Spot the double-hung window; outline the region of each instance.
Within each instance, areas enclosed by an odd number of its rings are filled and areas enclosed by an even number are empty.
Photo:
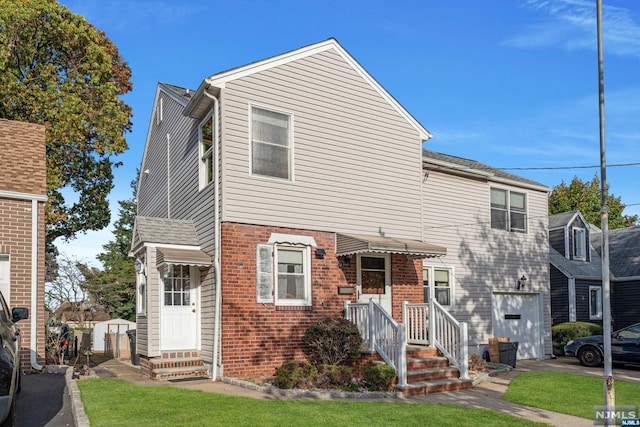
[[[431,298],[435,298],[435,300],[443,306],[449,307],[452,305],[453,293],[453,271],[451,268],[428,266],[423,266],[423,299],[425,303],[428,303]]]
[[[589,286],[589,312],[590,320],[602,319],[602,288],[598,286]]]
[[[311,305],[311,254],[310,247],[301,245],[265,244],[257,246],[257,301],[263,303],[274,303],[278,305],[297,305],[307,306]]]
[[[586,233],[585,229],[581,228],[573,228],[573,258],[579,260],[586,260]]]
[[[200,154],[199,170],[200,188],[203,188],[214,180],[214,120],[213,115],[209,114],[206,119],[201,122],[199,126],[199,156]]]
[[[251,174],[288,180],[292,178],[292,121],[290,115],[252,106],[251,111]]]
[[[491,188],[491,227],[495,229],[500,229],[515,232],[527,232],[527,201],[526,194],[503,189]]]

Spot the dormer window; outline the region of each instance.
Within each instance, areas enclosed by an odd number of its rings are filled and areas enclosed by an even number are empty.
[[[573,228],[573,259],[578,260],[586,260],[586,233],[585,229],[581,228]]]

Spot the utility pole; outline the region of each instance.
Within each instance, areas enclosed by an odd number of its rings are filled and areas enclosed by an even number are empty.
[[[615,418],[611,417],[615,406],[615,395],[614,380],[612,372],[611,339],[610,281],[609,272],[609,247],[608,224],[608,195],[606,175],[605,119],[604,114],[604,79],[602,39],[602,0],[596,0],[598,60],[599,124],[600,151],[601,185],[601,224],[602,240],[601,244],[602,260],[602,289],[603,323],[604,367],[604,404],[606,413],[605,422],[607,426],[615,425]]]

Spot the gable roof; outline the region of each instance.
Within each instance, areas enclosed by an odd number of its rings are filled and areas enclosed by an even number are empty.
[[[422,150],[423,160],[423,165],[431,170],[437,170],[465,176],[469,176],[486,179],[492,181],[518,185],[535,190],[547,192],[552,190],[543,184],[533,181],[491,166],[470,159],[444,154],[424,149]]]
[[[612,273],[616,278],[629,277],[640,277],[640,226],[628,227],[609,231],[609,257],[610,269]]]
[[[551,264],[563,273],[566,277],[591,280],[601,280],[602,276],[602,272],[600,258],[598,254],[594,248],[590,246],[591,262],[577,261],[568,259],[562,254],[550,246],[549,249],[549,259]]]
[[[581,213],[577,210],[572,210],[574,211],[560,213],[549,216],[549,229],[552,229],[564,227],[573,222],[576,216],[582,217]],[[583,221],[586,225],[586,222],[583,217]]]
[[[263,71],[322,52],[333,49],[339,55],[394,109],[417,131],[424,142],[433,136],[388,92],[341,46],[335,38],[331,38],[324,41],[309,45],[274,56],[215,74],[205,79],[195,93],[184,111],[184,115],[199,117],[205,109],[209,109],[208,105],[201,106],[201,102],[207,97],[203,93],[210,88],[224,88],[226,83]]]

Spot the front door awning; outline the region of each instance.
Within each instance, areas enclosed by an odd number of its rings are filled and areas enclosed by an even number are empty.
[[[186,265],[209,267],[212,264],[210,256],[198,249],[187,249],[165,248],[158,248],[157,261],[157,265],[165,264]]]
[[[446,255],[446,248],[418,240],[389,237],[337,233],[336,254],[338,256],[352,255],[363,253],[390,253],[405,254],[413,258],[429,258],[438,257]]]

